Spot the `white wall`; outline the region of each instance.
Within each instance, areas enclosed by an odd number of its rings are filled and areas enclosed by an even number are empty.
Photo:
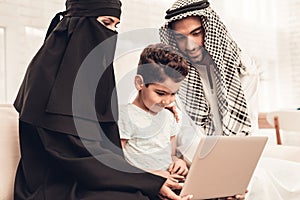
[[[46,30],[49,23],[56,12],[64,8],[64,4],[59,0],[53,0],[49,1],[41,0],[0,0],[0,27],[5,27],[5,42],[1,49],[5,49],[5,57],[4,59],[5,65],[2,70],[5,74],[0,77],[6,77],[1,83],[5,84],[6,90],[0,87],[1,103],[12,103],[15,97],[22,80],[27,65],[34,54],[42,43],[45,34],[36,35],[26,31],[26,27],[30,27],[31,30]]]
[[[277,109],[290,108],[294,109],[300,106],[300,28],[300,16],[299,12],[300,6],[300,0],[291,0],[287,1],[273,0],[216,0],[211,2],[227,26],[233,37],[238,43],[240,47],[244,50],[254,59],[260,67],[261,73],[260,100],[259,111],[268,111]]]
[[[246,51],[257,61],[261,68],[261,77],[262,81],[261,90],[260,110],[263,111],[286,107],[290,107],[295,108],[300,106],[300,60],[299,53],[300,41],[299,37],[300,29],[300,23],[298,23],[300,16],[297,11],[300,6],[300,0],[281,1],[277,0],[210,0],[212,6],[219,14],[231,33],[233,38],[237,41],[241,48]],[[0,103],[12,103],[16,95],[26,68],[32,57],[35,53],[42,43],[47,27],[55,13],[65,9],[64,0],[0,0]],[[123,11],[119,31],[120,35],[125,34],[129,31],[139,30],[147,28],[156,29],[162,25],[164,20],[165,10],[171,6],[174,0],[122,0],[123,6]],[[118,81],[123,80],[123,76],[136,67],[138,56],[141,48],[137,48],[116,58],[116,73]],[[126,45],[135,45],[131,40]]]
[[[0,61],[0,103],[12,103],[16,95],[27,66],[33,56],[41,45],[43,41],[46,31],[51,20],[57,12],[65,9],[65,2],[61,0],[0,0]],[[159,27],[162,23],[165,10],[170,4],[171,0],[154,0],[150,1],[144,0],[123,0],[122,13],[122,23],[119,31],[120,33],[142,28]],[[5,58],[2,58],[3,54]]]

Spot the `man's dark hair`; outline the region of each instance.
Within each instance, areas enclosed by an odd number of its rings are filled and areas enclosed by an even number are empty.
[[[175,82],[179,82],[183,80],[187,76],[189,69],[188,63],[185,58],[179,55],[171,46],[160,43],[152,44],[146,47],[142,52],[140,56],[139,65],[137,70],[137,74],[142,75],[144,82],[147,86],[152,83],[160,83],[164,82],[168,77]]]

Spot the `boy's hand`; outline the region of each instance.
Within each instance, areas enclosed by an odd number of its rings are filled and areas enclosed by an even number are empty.
[[[192,199],[193,196],[192,195],[180,196],[176,195],[173,190],[181,190],[183,185],[182,183],[178,183],[177,181],[174,181],[169,178],[168,178],[163,185],[160,190],[159,194],[159,198],[162,200],[188,200]]]
[[[168,170],[170,173],[171,174],[176,174],[184,176],[187,175],[188,171],[188,169],[186,163],[186,162],[181,159],[176,159],[170,166]]]

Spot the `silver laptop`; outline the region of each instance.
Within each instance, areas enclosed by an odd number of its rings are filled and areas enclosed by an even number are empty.
[[[245,192],[267,141],[267,137],[259,136],[209,136],[201,139],[190,168],[183,187],[180,193],[182,195],[192,194],[194,199],[208,199],[213,198],[233,196],[237,194],[243,194]]]

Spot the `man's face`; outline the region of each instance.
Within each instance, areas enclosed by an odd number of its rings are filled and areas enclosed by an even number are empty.
[[[181,51],[184,54],[189,58],[191,62],[200,64],[204,57],[205,52],[203,48],[204,42],[204,28],[203,28],[199,17],[193,16],[189,16],[191,17],[188,17],[172,23],[172,28],[174,31],[174,36],[178,47]]]

